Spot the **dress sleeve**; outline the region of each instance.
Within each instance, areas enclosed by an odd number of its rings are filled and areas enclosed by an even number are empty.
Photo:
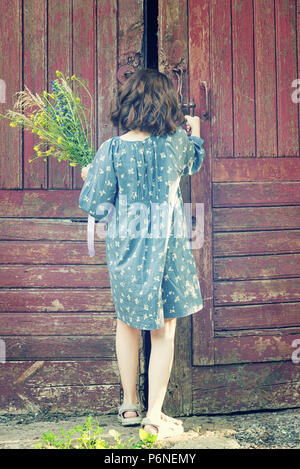
[[[104,204],[114,204],[117,192],[117,180],[112,158],[112,151],[113,139],[104,141],[98,150],[91,164],[90,164],[87,176],[80,193],[79,200],[79,207],[86,212],[98,220],[102,219],[107,213],[109,206]]]
[[[182,175],[192,175],[198,172],[202,165],[204,159],[206,155],[203,145],[204,140],[200,137],[192,136],[188,137],[185,131],[186,139],[185,137],[184,154],[184,166],[183,170]]]

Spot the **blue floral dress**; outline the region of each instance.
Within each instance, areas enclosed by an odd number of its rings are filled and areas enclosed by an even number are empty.
[[[151,136],[142,141],[128,141],[116,136],[106,140],[99,148],[91,165],[79,197],[79,207],[88,212],[90,217],[107,223],[106,238],[106,257],[110,277],[111,291],[117,317],[128,325],[141,330],[153,330],[163,327],[165,318],[183,317],[200,311],[203,307],[203,303],[195,261],[189,240],[183,201],[179,184],[182,175],[193,175],[199,170],[205,157],[202,138],[187,135],[183,128],[177,126],[176,133],[162,136]]]

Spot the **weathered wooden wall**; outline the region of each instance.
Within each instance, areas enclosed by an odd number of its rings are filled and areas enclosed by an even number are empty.
[[[114,412],[120,401],[120,382],[115,351],[115,318],[103,241],[95,240],[96,256],[89,258],[86,239],[86,214],[78,208],[78,198],[82,182],[79,169],[54,161],[29,163],[37,137],[11,128],[6,121],[0,121],[0,284],[0,335],[6,346],[6,363],[0,365],[0,413],[48,411],[65,413],[80,412]],[[118,88],[117,71],[123,65],[141,66],[143,62],[142,50],[143,28],[143,0],[13,0],[1,2],[0,29],[1,54],[0,61],[0,76],[7,83],[6,103],[1,105],[1,113],[12,106],[14,99],[13,94],[26,84],[32,91],[40,93],[50,87],[50,81],[56,78],[55,71],[60,69],[66,75],[76,74],[85,80],[94,99],[94,124],[96,149],[104,140],[117,133],[109,121],[108,114],[111,98]]]
[[[299,2],[286,0],[221,0],[190,0],[189,21],[191,93],[198,97],[196,113],[203,109],[201,80],[207,81],[209,92],[209,120],[203,122],[202,131],[210,161],[206,162],[203,174],[194,178],[194,199],[206,202],[206,253],[199,253],[197,259],[206,297],[204,313],[193,318],[193,412],[222,412],[299,406],[300,366],[292,362],[293,341],[300,338],[300,308],[299,243],[300,187],[299,104],[292,101],[292,82],[299,77]]]

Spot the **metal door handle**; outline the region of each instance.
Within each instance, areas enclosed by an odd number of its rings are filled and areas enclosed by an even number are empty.
[[[200,118],[202,118],[202,120],[208,120],[209,118],[209,89],[206,81],[202,81],[200,82],[201,84],[200,89],[205,91],[205,107],[204,111],[200,111]],[[202,103],[201,96],[200,98],[200,99]]]

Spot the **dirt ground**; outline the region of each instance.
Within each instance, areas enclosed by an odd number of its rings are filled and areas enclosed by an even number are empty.
[[[300,449],[300,408],[268,412],[258,412],[227,415],[182,417],[185,431],[182,435],[163,441],[163,448],[183,449]],[[85,423],[87,416],[62,416],[58,415],[38,416],[23,416],[0,416],[0,449],[33,449],[44,433],[51,431],[58,436],[61,428],[66,431]],[[116,415],[100,415],[92,417],[104,429],[103,438],[109,442],[109,430],[114,429],[121,435],[121,439],[126,441],[132,436],[139,440],[139,427],[124,428],[119,423]]]

